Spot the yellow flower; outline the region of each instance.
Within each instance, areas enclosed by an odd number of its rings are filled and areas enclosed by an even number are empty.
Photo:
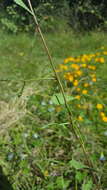
[[[78,120],[81,121],[83,121],[83,117],[82,116],[78,116]]]
[[[66,65],[60,64],[60,69],[63,70],[67,70],[68,68]]]
[[[74,97],[77,99],[80,100],[80,95],[78,95]]]
[[[89,55],[84,54],[81,58],[81,62],[85,63],[86,62],[90,61],[91,60],[91,56]]]
[[[107,51],[104,51],[103,54],[106,55],[107,55]]]
[[[49,174],[47,170],[44,172],[44,176],[47,177],[49,176]]]
[[[75,73],[79,76],[83,75],[82,74],[82,71],[79,70]]]
[[[85,63],[80,65],[82,66],[80,67],[86,68],[87,66],[87,64]]]
[[[80,92],[81,89],[79,88],[75,89],[78,91],[76,92]]]
[[[91,65],[89,65],[88,68],[92,70],[96,70],[96,67]]]
[[[105,113],[104,112],[100,112],[100,116],[103,117],[105,116]]]
[[[69,62],[69,59],[67,57],[64,61],[65,64]]]
[[[103,116],[102,119],[104,122],[107,122],[107,116]]]
[[[64,75],[64,77],[65,79],[70,81],[71,83],[74,79],[74,78],[72,74],[70,73],[68,73]]]
[[[73,83],[74,86],[78,86],[78,80],[75,80]]]
[[[75,58],[73,57],[69,57],[65,59],[64,62],[65,64],[69,62],[74,62],[75,60]]]
[[[81,61],[79,57],[77,58],[75,58],[75,62],[77,63]]]
[[[92,70],[96,70],[96,66],[92,66],[91,68]]]
[[[96,82],[97,81],[96,77],[93,77],[92,80],[94,82]]]
[[[85,82],[84,87],[88,87],[89,85],[90,84],[86,83]]]
[[[79,70],[80,66],[76,64],[71,64],[71,68],[76,69],[74,70]]]
[[[95,62],[104,63],[105,61],[106,60],[102,57],[98,57],[100,58],[96,58],[95,61]]]
[[[103,105],[98,103],[96,106],[96,108],[100,110],[101,109],[103,109]]]
[[[83,95],[84,93],[84,95],[88,93],[88,91],[87,90],[83,90],[82,93]]]

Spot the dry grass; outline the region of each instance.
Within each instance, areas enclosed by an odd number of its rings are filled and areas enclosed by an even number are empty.
[[[9,128],[13,126],[15,126],[15,124],[16,124],[27,114],[27,110],[26,105],[27,105],[28,97],[34,93],[34,89],[32,85],[26,87],[25,88],[21,96],[22,97],[19,97],[17,96],[12,99],[10,99],[10,101],[8,103],[4,101],[0,101],[0,133],[3,132],[4,132]]]

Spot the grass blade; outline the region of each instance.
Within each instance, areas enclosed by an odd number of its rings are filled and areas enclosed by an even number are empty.
[[[32,15],[33,15],[29,8],[26,6],[22,0],[14,0],[15,3],[20,6],[26,10]]]

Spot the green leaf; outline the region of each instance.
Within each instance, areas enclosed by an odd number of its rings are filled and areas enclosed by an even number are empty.
[[[82,186],[82,190],[91,190],[92,188],[92,180],[88,180],[87,183],[83,184]]]
[[[77,171],[76,174],[76,179],[80,184],[84,178],[84,173]]]
[[[31,14],[33,15],[33,14],[28,7],[24,4],[22,0],[14,0],[14,2],[26,10]]]
[[[86,168],[86,166],[80,162],[77,161],[72,159],[69,163],[71,167],[75,168],[76,170]]]
[[[57,105],[66,103],[64,101],[63,95],[61,93],[57,93],[53,95],[51,99],[51,100],[53,103],[53,104]],[[65,95],[66,101],[68,102],[74,100],[75,98],[71,96],[67,95]]]
[[[56,182],[57,189],[63,189],[67,188],[70,183],[70,180],[64,180],[63,176],[59,176],[61,177],[57,177]]]

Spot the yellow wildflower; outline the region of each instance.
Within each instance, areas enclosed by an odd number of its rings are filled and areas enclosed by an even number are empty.
[[[105,61],[106,60],[102,57],[98,57],[100,58],[96,58],[95,61],[95,62],[104,63]]]
[[[89,85],[90,84],[86,83],[85,82],[84,87],[88,87]]]
[[[96,66],[89,65],[88,68],[92,70],[96,70]]]
[[[75,58],[73,57],[69,57],[65,59],[64,62],[65,64],[69,62],[74,62],[75,60]]]
[[[96,77],[93,77],[92,80],[94,82],[96,82],[97,81]]]
[[[78,80],[75,80],[73,83],[74,86],[78,86]]]
[[[74,97],[77,99],[80,100],[80,95],[78,95]]]
[[[67,57],[64,61],[64,63],[68,63],[69,61],[69,59]]]
[[[77,58],[75,58],[75,62],[77,63],[81,61],[79,57]]]
[[[88,91],[87,90],[83,90],[82,93],[83,95],[84,93],[84,95],[88,93]]]
[[[47,177],[49,176],[49,174],[47,170],[44,172],[44,176]]]
[[[104,112],[100,112],[100,116],[103,117],[105,116],[105,113]]]
[[[86,61],[86,60],[83,56],[81,59],[81,62],[85,63]]]
[[[103,116],[102,119],[104,122],[107,122],[107,116]]]
[[[103,54],[106,55],[107,55],[107,51],[104,51]]]
[[[82,116],[78,116],[78,120],[81,121],[83,121],[83,117]]]
[[[96,70],[96,66],[91,66],[92,71],[93,70]]]
[[[86,62],[85,64],[84,62],[82,65],[81,63],[81,67],[86,68],[87,66]]]
[[[103,109],[103,105],[98,103],[96,106],[96,108],[100,110],[101,109]]]
[[[60,64],[60,69],[63,70],[67,70],[68,68],[66,65]]]
[[[83,75],[82,74],[82,71],[79,70],[75,73],[79,76]]]
[[[71,64],[71,68],[76,69],[74,70],[79,70],[80,66],[76,64]]]
[[[88,58],[87,60],[88,56],[87,55],[83,55],[81,58],[81,62],[85,63],[86,61],[87,63]]]
[[[100,63],[104,63],[105,61],[105,60],[102,56],[100,59]]]
[[[71,83],[74,79],[74,78],[72,74],[70,73],[68,73],[64,75],[64,77],[65,79],[70,81]]]

